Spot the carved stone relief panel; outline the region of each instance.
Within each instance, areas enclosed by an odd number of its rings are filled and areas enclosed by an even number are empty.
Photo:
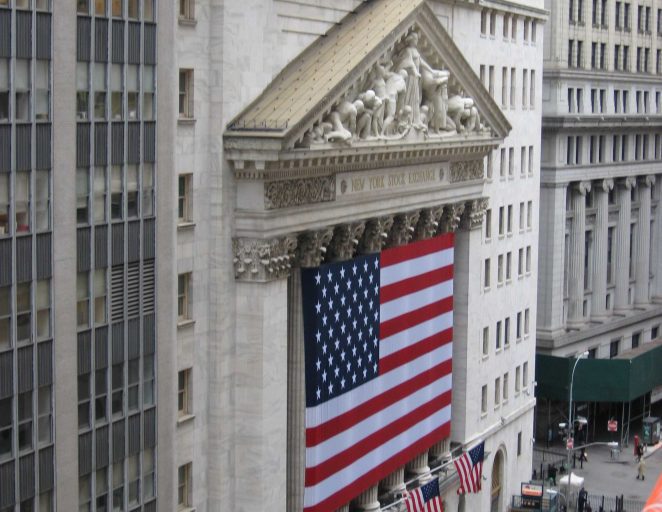
[[[465,161],[451,162],[450,167],[450,172],[449,181],[453,183],[472,180],[482,179],[484,177],[483,160],[471,160],[469,161]]]
[[[333,201],[335,200],[335,193],[336,181],[334,176],[323,176],[291,180],[285,180],[273,181],[265,183],[265,209],[269,210],[281,208]]]

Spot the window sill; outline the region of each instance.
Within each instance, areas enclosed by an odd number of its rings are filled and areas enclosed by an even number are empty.
[[[195,320],[193,319],[181,319],[183,320],[178,320],[177,326],[178,330],[180,328],[185,328],[189,326],[191,326],[195,324]]]
[[[194,18],[178,17],[178,24],[181,26],[191,27],[195,27],[197,24],[197,19]]]
[[[178,507],[177,512],[195,512],[196,510],[195,508],[189,507],[185,507],[183,508],[179,508]]]
[[[177,225],[177,229],[180,230],[189,230],[193,229],[196,225],[197,224],[195,222],[187,221],[184,222],[178,222]]]
[[[179,117],[177,123],[178,121],[178,125],[188,126],[193,125],[195,125],[196,121],[197,120],[193,117]]]
[[[481,419],[486,419],[488,414],[486,413],[488,412],[481,412]]]
[[[482,354],[481,359],[483,361],[485,361],[489,359],[489,354]]]
[[[195,419],[195,415],[193,414],[186,414],[186,415],[179,416],[177,420],[177,426],[190,422]]]

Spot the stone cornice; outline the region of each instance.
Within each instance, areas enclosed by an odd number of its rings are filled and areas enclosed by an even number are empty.
[[[662,115],[656,114],[621,114],[615,115],[593,114],[566,114],[568,115],[544,116],[542,120],[542,127],[543,131],[553,132],[568,129],[580,131],[585,130],[598,131],[603,130],[608,134],[614,129],[633,128],[637,128],[647,132],[653,133],[662,126]]]

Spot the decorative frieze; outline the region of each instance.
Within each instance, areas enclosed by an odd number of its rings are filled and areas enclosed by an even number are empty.
[[[351,259],[355,254],[360,240],[365,228],[365,222],[359,222],[340,225],[335,227],[333,237],[328,248],[327,259],[330,261],[339,261]]]
[[[335,200],[336,181],[334,176],[321,176],[292,180],[284,180],[267,182],[265,185],[264,195],[264,203],[267,210],[318,203],[329,202]]]
[[[308,232],[300,234],[297,249],[297,262],[302,267],[315,267],[321,264],[327,251],[327,247],[333,236],[334,231],[332,226],[321,230]]]
[[[246,281],[266,281],[286,277],[289,273],[293,263],[297,244],[296,236],[289,235],[282,237],[264,240],[259,239],[239,238],[233,239],[233,260],[236,279]]]
[[[452,183],[482,179],[484,176],[484,168],[482,160],[469,160],[467,161],[463,161],[451,162],[449,180]]]

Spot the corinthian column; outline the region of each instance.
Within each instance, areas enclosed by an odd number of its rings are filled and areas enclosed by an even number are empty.
[[[378,500],[378,486],[374,485],[365,491],[357,497],[354,501],[357,509],[362,511],[369,512],[376,512],[381,509],[380,504]]]
[[[629,279],[630,238],[631,202],[631,189],[636,183],[635,178],[630,177],[618,182],[617,190],[617,200],[619,208],[618,221],[616,230],[615,279],[615,289],[614,312],[620,312],[626,311],[629,307],[628,301]]]
[[[635,304],[642,305],[649,303],[650,259],[650,249],[651,195],[651,187],[655,182],[655,176],[648,176],[639,181],[639,195],[640,203],[638,215],[638,225],[636,257],[635,278],[636,282],[635,287]]]
[[[662,198],[662,192],[660,192],[660,188],[662,185],[662,176],[658,181],[658,185],[655,187],[657,191],[656,198],[658,203],[655,211],[654,248],[654,254],[651,263],[653,266],[653,272],[655,277],[654,281],[655,285],[652,293],[653,297],[656,302],[662,302]]]
[[[596,206],[596,217],[593,235],[594,242],[593,263],[591,317],[598,320],[603,319],[606,315],[607,272],[608,230],[608,195],[610,190],[613,189],[614,183],[610,178],[597,183],[594,189]]]
[[[585,209],[586,201],[586,194],[590,189],[590,182],[581,182],[571,189],[572,196],[573,218],[570,236],[570,252],[568,265],[569,285],[568,323],[569,327],[578,327],[584,323],[583,312],[584,288],[585,233],[586,221]]]

